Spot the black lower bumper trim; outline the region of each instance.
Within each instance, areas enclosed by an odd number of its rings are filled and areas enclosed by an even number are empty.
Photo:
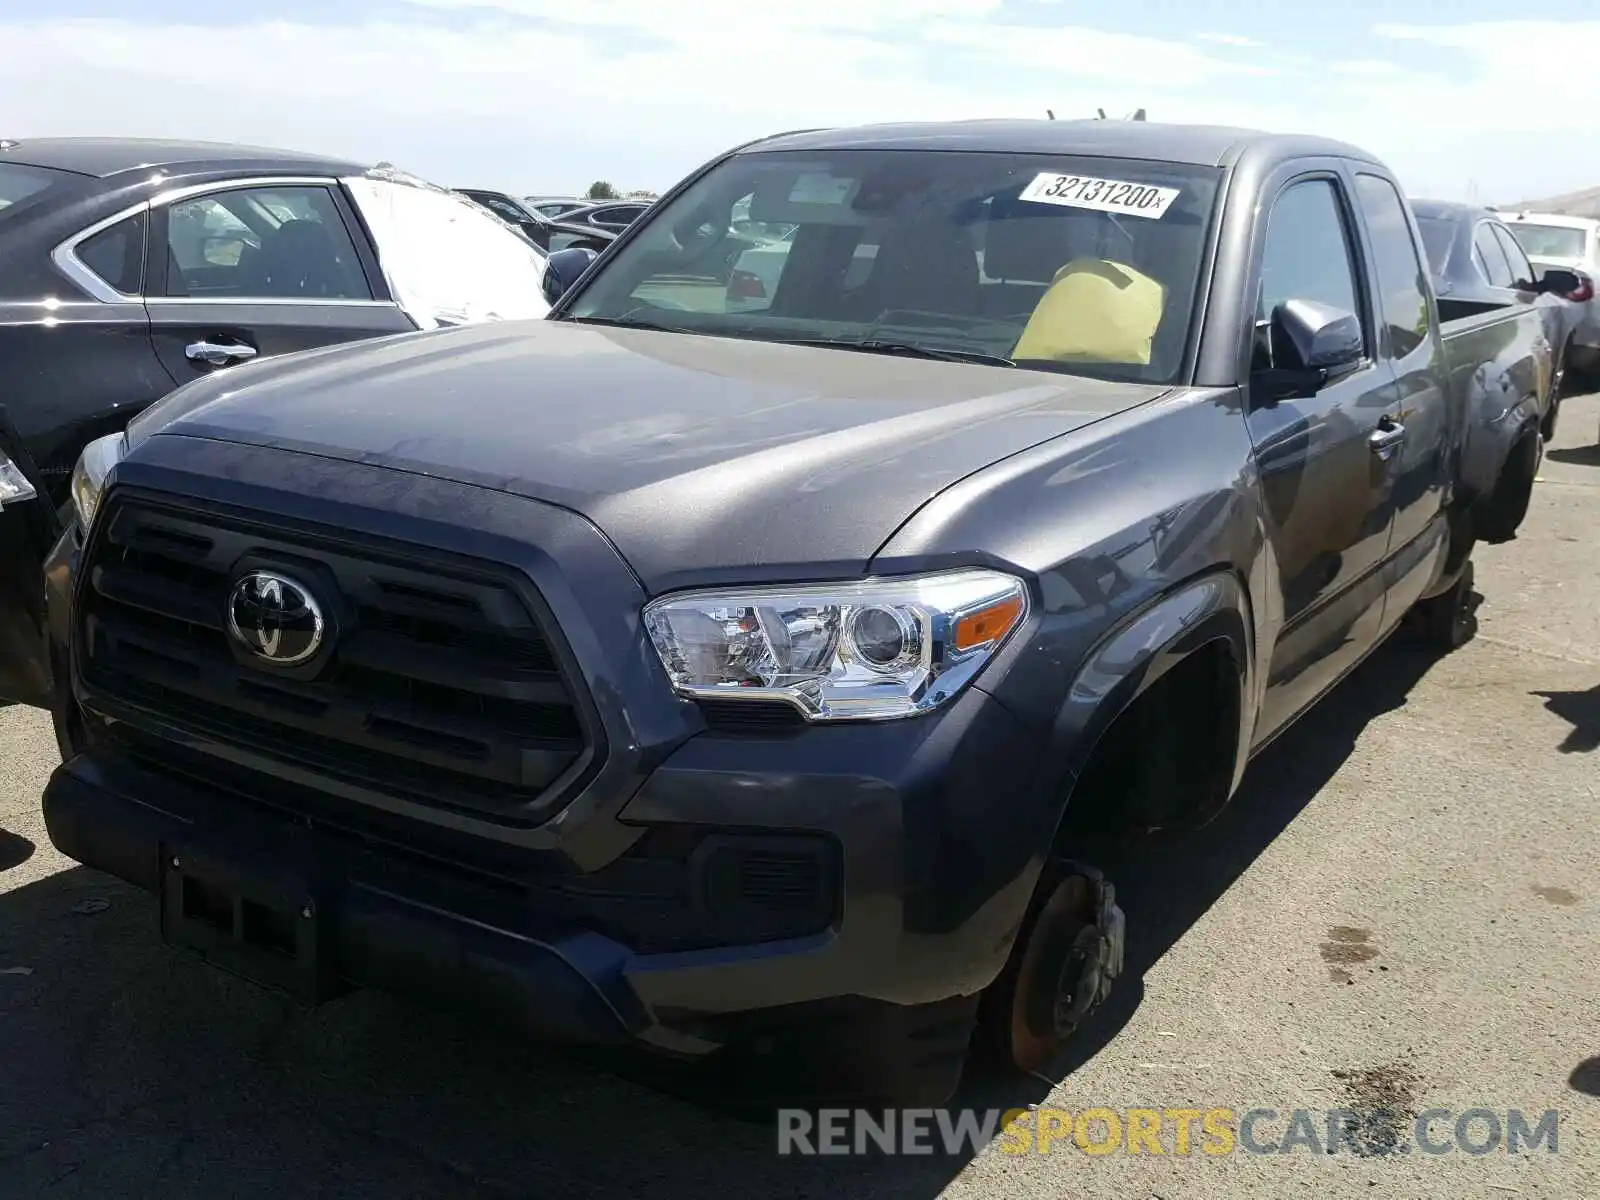
[[[163,897],[163,924],[169,940],[199,951],[222,966],[312,1001],[327,994],[330,979],[402,993],[449,1008],[477,1012],[540,1037],[591,1045],[627,1044],[651,1022],[623,979],[627,948],[589,931],[522,932],[485,907],[482,921],[466,914],[461,895],[441,896],[436,906],[417,896],[416,880],[385,879],[317,842],[230,808],[225,838],[192,813],[157,808],[117,789],[114,779],[82,756],[57,768],[44,794],[44,815],[52,843],[66,855]],[[309,951],[292,923],[297,917],[316,927]]]

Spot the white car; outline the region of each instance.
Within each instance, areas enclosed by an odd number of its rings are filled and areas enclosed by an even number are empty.
[[[1551,213],[1499,211],[1495,214],[1513,234],[1536,269],[1557,267],[1585,272],[1591,279],[1600,279],[1600,220]],[[1572,326],[1565,365],[1569,378],[1589,388],[1600,388],[1600,304],[1592,284],[1583,292],[1568,298],[1579,307]]]

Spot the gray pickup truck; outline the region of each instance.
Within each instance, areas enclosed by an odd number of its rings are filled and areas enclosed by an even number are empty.
[[[78,515],[45,568],[55,720],[64,759],[43,796],[49,836],[62,852],[156,893],[166,939],[311,1002],[370,985],[495,1013],[536,1034],[737,1065],[798,1095],[937,1101],[950,1094],[975,1046],[1025,1070],[1046,1065],[1113,986],[1128,935],[1112,886],[1081,854],[1084,830],[1179,831],[1214,817],[1253,757],[1406,620],[1446,650],[1473,634],[1470,554],[1476,537],[1511,537],[1532,483],[1547,372],[1516,380],[1515,453],[1500,478],[1461,473],[1488,363],[1451,359],[1406,203],[1391,173],[1360,149],[1309,138],[1119,122],[977,122],[793,133],[738,148],[689,177],[592,263],[579,251],[550,258],[560,297],[549,320],[414,334],[288,356],[187,385],[84,454],[71,489]],[[783,237],[746,242],[729,233],[734,208]]]

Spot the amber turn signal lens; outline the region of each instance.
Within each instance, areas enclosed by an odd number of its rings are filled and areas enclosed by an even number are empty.
[[[953,640],[956,651],[963,651],[994,642],[1005,636],[1019,620],[1024,608],[1024,598],[1019,595],[1005,598],[988,607],[960,618],[955,625]]]

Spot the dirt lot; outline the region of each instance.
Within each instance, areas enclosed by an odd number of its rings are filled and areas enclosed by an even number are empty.
[[[1229,814],[1187,845],[1114,864],[1131,925],[1129,977],[1078,1053],[1032,1086],[974,1089],[966,1102],[982,1107],[1275,1109],[1262,1140],[1282,1140],[1289,1112],[1383,1103],[1409,1114],[1426,1109],[1559,1112],[1558,1151],[1425,1154],[1174,1154],[1084,1154],[1064,1139],[1047,1154],[879,1159],[778,1159],[772,1127],[729,1119],[558,1056],[374,995],[357,995],[309,1014],[161,947],[149,899],[53,853],[38,817],[38,795],[57,758],[45,721],[27,711],[0,709],[0,1191],[6,1197],[469,1197],[782,1195],[1124,1197],[1590,1197],[1600,1195],[1600,448],[1600,400],[1570,401],[1523,537],[1479,555],[1482,631],[1476,643],[1437,663],[1391,644],[1261,758]]]

